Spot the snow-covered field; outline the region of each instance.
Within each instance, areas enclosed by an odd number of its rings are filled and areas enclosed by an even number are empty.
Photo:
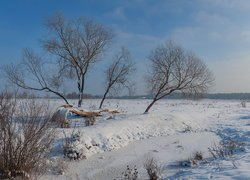
[[[69,137],[74,132],[80,132],[80,141],[79,145],[82,149],[87,159],[77,160],[77,161],[65,159],[68,169],[63,175],[57,175],[53,172],[45,174],[41,179],[80,179],[101,180],[122,179],[122,174],[126,169],[127,165],[132,168],[136,165],[138,172],[138,179],[148,179],[146,171],[143,165],[146,160],[152,157],[156,159],[162,170],[162,179],[250,179],[250,155],[249,151],[250,119],[250,105],[244,108],[239,101],[205,100],[198,101],[182,100],[162,100],[156,103],[148,114],[143,113],[150,100],[107,100],[103,108],[117,109],[122,113],[114,114],[111,118],[109,113],[105,113],[96,119],[96,125],[85,127],[83,119],[68,115],[72,128],[58,128],[57,137],[51,155],[52,162],[63,158],[63,144],[65,136]],[[208,149],[222,141],[230,139],[245,143],[243,151],[236,151],[233,156],[229,156],[222,158],[214,159]],[[196,165],[186,167],[180,162],[184,162],[191,158],[196,151],[202,151],[205,160]],[[100,100],[84,100],[83,109],[97,109]],[[57,100],[50,100],[51,109],[55,109],[64,102]],[[71,104],[76,104],[76,101],[72,101]]]

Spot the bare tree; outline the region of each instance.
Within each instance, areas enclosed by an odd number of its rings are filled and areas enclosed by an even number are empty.
[[[80,18],[72,20],[66,20],[63,15],[58,14],[48,19],[46,26],[50,32],[52,36],[47,39],[43,41],[43,43],[45,50],[58,57],[58,62],[60,66],[62,71],[71,78],[76,77],[77,79],[77,85],[79,93],[79,99],[78,106],[80,107],[82,102],[84,86],[85,82],[85,77],[91,65],[97,62],[108,46],[111,41],[113,36],[110,30],[101,24],[97,23],[92,20],[84,18]]]
[[[121,51],[116,54],[113,59],[113,61],[110,65],[105,72],[106,80],[106,89],[100,104],[99,108],[101,109],[102,106],[104,101],[105,100],[107,95],[110,91],[111,90],[117,90],[121,88],[121,87],[125,87],[129,89],[127,90],[130,90],[132,85],[130,82],[129,76],[130,76],[133,71],[134,73],[135,67],[134,69],[134,64],[132,60],[129,52],[126,48],[122,47]]]
[[[52,93],[60,97],[61,98],[68,104],[68,103],[67,99],[62,95],[64,94],[59,93],[59,89],[63,82],[62,75],[54,69],[55,73],[54,72],[52,73],[45,70],[46,69],[48,69],[45,62],[39,55],[35,54],[32,50],[26,49],[23,52],[23,59],[21,63],[16,65],[12,64],[4,66],[4,71],[9,81],[18,86],[24,89],[30,90],[43,91]]]
[[[198,57],[192,53],[184,51],[184,49],[170,41],[156,48],[150,55],[149,59],[151,63],[151,70],[147,80],[151,91],[154,95],[153,101],[149,104],[145,111],[147,113],[154,103],[159,100],[176,91],[182,92],[182,93],[190,95],[198,95],[206,92],[209,87],[213,83],[214,79],[212,74],[205,64]]]

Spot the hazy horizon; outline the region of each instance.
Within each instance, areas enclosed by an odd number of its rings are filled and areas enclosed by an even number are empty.
[[[94,0],[90,2],[83,0],[72,1],[62,0],[48,1],[50,0],[40,0],[36,1],[26,0],[21,1],[15,0],[2,0],[0,7],[0,66],[7,64],[11,62],[15,63],[21,60],[22,49],[27,47],[32,48],[36,51],[41,52],[39,41],[47,33],[44,27],[44,19],[58,12],[63,13],[66,17],[71,18],[83,16],[92,18],[97,21],[113,29],[116,36],[113,43],[102,60],[95,65],[90,71],[87,77],[85,93],[98,94],[102,94],[104,90],[103,71],[110,61],[112,56],[122,44],[129,49],[137,67],[135,78],[137,94],[146,94],[145,84],[143,82],[143,78],[147,71],[147,58],[152,50],[157,46],[170,39],[179,44],[186,49],[192,51],[204,60],[215,76],[216,82],[210,93],[250,93],[250,56],[249,52],[250,46],[250,24],[247,23],[250,16],[250,1],[246,0],[192,0],[188,1],[184,0],[174,1],[175,0],[157,1],[144,0],[112,1],[113,0],[102,1]],[[65,92],[70,92],[77,91],[74,81],[65,85]],[[6,82],[2,76],[0,88],[3,88]]]

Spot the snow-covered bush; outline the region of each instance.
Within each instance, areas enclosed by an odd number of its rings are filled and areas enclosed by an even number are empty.
[[[46,168],[45,160],[46,160],[53,140],[53,136],[54,132],[50,125],[51,120],[50,116],[48,112],[48,107],[43,104],[35,102],[35,100],[30,100],[25,103],[17,104],[16,98],[6,93],[2,93],[0,96],[0,179],[13,179],[18,177],[26,179],[31,178],[35,178],[44,172]]]
[[[162,172],[162,168],[158,165],[157,161],[153,158],[149,158],[145,161],[144,166],[144,167],[146,170],[150,180],[159,180],[161,177]]]
[[[208,149],[210,153],[215,159],[228,157],[233,155],[238,151],[244,151],[245,149],[245,143],[236,141],[231,139],[229,139],[224,141],[219,143],[220,144],[215,144],[211,147],[208,148]]]
[[[84,159],[86,158],[85,151],[86,153],[86,148],[84,144],[82,143],[80,138],[81,136],[80,131],[76,132],[75,134],[74,131],[68,139],[66,136],[65,141],[63,146],[64,152],[64,156],[70,159],[71,160],[75,160]]]
[[[122,173],[123,177],[121,178],[124,180],[137,180],[138,178],[138,171],[135,165],[133,169],[128,166],[130,165],[127,165],[127,169]]]

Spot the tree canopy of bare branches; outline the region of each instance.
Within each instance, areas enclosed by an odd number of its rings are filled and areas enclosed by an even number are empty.
[[[93,20],[84,18],[80,18],[72,20],[67,20],[63,15],[58,14],[48,19],[46,26],[49,31],[51,36],[43,41],[43,45],[45,49],[52,54],[58,56],[58,62],[61,68],[62,72],[72,78],[77,77],[77,85],[79,93],[79,99],[78,106],[81,106],[84,87],[85,81],[85,77],[91,65],[92,65],[98,61],[105,51],[110,43],[113,37],[113,35],[111,31],[103,25],[95,22]]]
[[[66,98],[59,91],[59,89],[61,85],[63,80],[61,75],[54,69],[53,72],[49,72],[45,70],[46,68],[45,62],[39,55],[35,54],[32,50],[28,49],[24,49],[22,62],[18,64],[13,64],[7,65],[4,67],[4,71],[9,81],[21,88],[28,90],[32,90],[50,92],[58,96],[63,99],[68,105],[68,102]]]
[[[151,65],[151,69],[147,79],[149,88],[154,95],[153,101],[149,104],[145,111],[147,113],[154,103],[159,100],[176,91],[191,95],[196,95],[201,94],[207,91],[210,86],[212,85],[214,80],[213,75],[206,65],[193,53],[187,52],[181,47],[177,45],[171,41],[169,41],[164,44],[159,46],[154,50],[152,52],[149,58]]]
[[[130,52],[126,49],[127,48],[122,47],[120,52],[119,52],[114,56],[113,61],[110,65],[106,70],[105,72],[106,80],[106,89],[100,104],[99,108],[101,109],[104,101],[105,100],[107,95],[110,91],[111,90],[117,90],[122,87],[125,87],[129,89],[127,90],[130,90],[132,85],[129,77],[135,70],[134,64],[131,58]]]

